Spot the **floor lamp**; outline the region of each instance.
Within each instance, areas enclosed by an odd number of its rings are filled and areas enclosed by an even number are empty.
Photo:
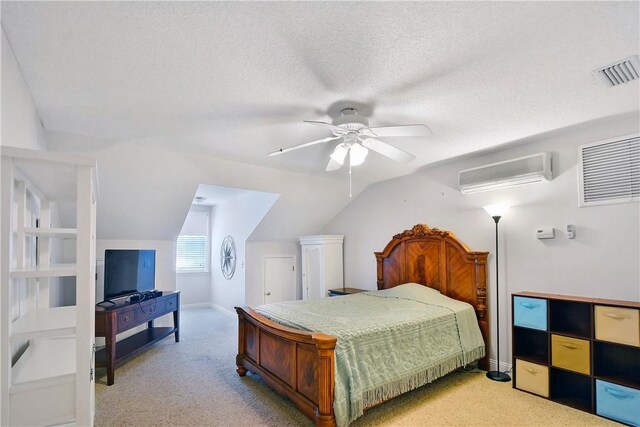
[[[496,381],[505,382],[512,380],[509,375],[500,371],[500,349],[499,330],[500,326],[499,319],[499,260],[498,227],[498,223],[503,214],[510,208],[507,205],[496,204],[484,206],[485,211],[492,217],[495,222],[496,252],[495,261],[496,259],[496,336],[497,340],[496,353],[496,363],[497,367],[495,371],[486,372],[489,379]]]

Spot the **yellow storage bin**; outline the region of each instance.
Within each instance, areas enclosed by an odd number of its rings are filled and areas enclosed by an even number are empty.
[[[595,338],[599,340],[619,343],[637,346],[640,346],[640,310],[632,308],[624,308],[596,305],[594,310],[595,312]]]
[[[590,373],[590,341],[552,334],[551,339],[551,347],[552,365],[558,367],[589,375]]]
[[[516,388],[536,394],[545,397],[549,397],[549,367],[517,359],[516,359]]]

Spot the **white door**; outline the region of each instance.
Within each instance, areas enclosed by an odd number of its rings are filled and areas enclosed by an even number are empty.
[[[295,256],[283,256],[281,257],[265,257],[264,303],[269,303],[296,300],[296,285]]]
[[[308,300],[318,299],[325,297],[324,270],[324,256],[323,245],[304,245],[302,250],[304,251],[303,258],[304,262],[303,271],[303,299]]]

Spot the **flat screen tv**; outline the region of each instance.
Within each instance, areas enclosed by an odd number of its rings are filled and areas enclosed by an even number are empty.
[[[155,250],[139,250],[107,249],[105,253],[104,276],[104,298],[107,300],[118,297],[153,290],[155,287]]]

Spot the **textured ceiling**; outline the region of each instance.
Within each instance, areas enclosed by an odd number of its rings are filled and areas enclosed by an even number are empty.
[[[416,171],[427,164],[591,120],[639,110],[638,81],[616,88],[604,88],[590,71],[639,52],[639,2],[368,2],[208,2],[2,2],[2,23],[47,129],[116,141],[130,141],[192,152],[202,152],[250,163],[322,174],[334,142],[274,157],[265,155],[270,151],[328,136],[321,128],[305,124],[301,120],[331,120],[343,106],[354,105],[370,117],[371,125],[426,123],[435,134],[430,139],[386,140],[418,156],[411,164],[398,164],[374,153],[353,172],[364,182],[375,182]]]

